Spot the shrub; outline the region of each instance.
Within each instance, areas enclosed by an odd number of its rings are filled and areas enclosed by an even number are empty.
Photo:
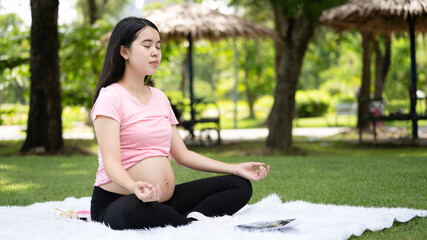
[[[0,116],[1,120],[0,123],[3,125],[26,125],[27,122],[29,106],[25,105],[17,104],[11,104],[5,103],[0,105]]]
[[[27,125],[29,107],[28,105],[14,104],[6,104],[8,103],[0,105],[0,111],[1,125]],[[72,127],[73,122],[85,122],[86,118],[87,118],[88,114],[87,110],[83,107],[77,106],[64,106],[62,114],[62,123],[64,128]]]
[[[296,96],[296,108],[297,116],[300,118],[314,117],[318,117],[323,115],[327,112],[330,105],[331,100],[331,96],[326,92],[318,90],[309,90],[307,91],[297,91]]]

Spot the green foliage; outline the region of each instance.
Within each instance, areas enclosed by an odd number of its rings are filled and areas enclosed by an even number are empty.
[[[4,93],[1,95],[0,103],[3,102],[15,103],[16,102],[25,103],[28,96],[29,80],[29,60],[30,50],[29,33],[27,28],[20,17],[13,13],[0,15],[0,91]]]
[[[303,14],[309,17],[315,21],[317,21],[319,16],[320,16],[322,11],[332,7],[337,6],[344,3],[349,0],[321,0],[323,1],[315,0],[269,0],[275,6],[280,5],[284,11],[284,14],[289,17],[294,18],[298,17],[298,15]]]
[[[96,19],[105,19],[103,20],[109,19],[114,21],[118,18],[126,4],[130,2],[130,0],[95,0],[96,10],[97,11],[96,15]],[[79,25],[89,25],[90,21],[89,8],[89,0],[77,0],[76,6],[78,14],[78,21],[77,21]]]
[[[329,28],[319,27],[306,52],[298,90],[321,90],[330,94],[332,107],[336,102],[356,102],[356,93],[359,86],[362,67],[361,57],[362,52],[360,32],[335,33]],[[91,109],[93,92],[102,64],[106,47],[101,41],[105,34],[111,30],[116,22],[114,18],[120,10],[120,1],[107,1],[107,9],[99,9],[102,13],[94,26],[85,25],[83,21],[60,27],[61,48],[60,52],[61,76],[63,105],[80,106]],[[16,14],[0,15],[0,88],[3,103],[16,103],[27,104],[29,99],[30,71],[28,61],[30,49],[29,31]],[[202,40],[195,43],[193,56],[195,87],[195,97],[222,102],[229,102],[231,107],[224,111],[228,116],[223,119],[232,119],[233,113],[234,64],[234,54],[232,38],[214,43]],[[257,99],[263,97],[272,98],[276,75],[275,68],[275,51],[273,43],[268,39],[249,40],[245,39],[237,39],[238,61],[239,120],[247,116],[247,106],[240,101],[248,101],[251,96]],[[398,105],[407,108],[408,90],[410,79],[409,37],[405,34],[393,35],[391,67],[385,84],[384,99],[396,110]],[[180,92],[182,77],[182,63],[187,53],[187,43],[162,43],[163,59],[158,72],[152,79],[156,87],[166,92],[171,92],[171,101],[189,103],[188,82],[180,96],[174,93]],[[275,23],[270,1],[234,0],[231,2],[237,13],[245,18],[273,28]],[[421,36],[417,37],[417,54],[418,88],[427,93],[427,57],[425,39]],[[291,12],[298,8],[302,11],[307,8],[323,8],[321,4],[329,4],[341,1],[300,1],[288,0],[279,2],[289,7]],[[259,103],[255,105],[255,116],[265,119],[269,112],[271,105],[260,107]],[[14,124],[11,117],[7,114],[2,117],[4,123]],[[184,2],[177,0],[169,0],[159,5]],[[147,4],[146,9],[158,8],[159,4]],[[78,5],[80,17],[88,12]],[[18,118],[16,124],[22,124],[22,120]],[[102,1],[97,0],[98,5],[103,5]],[[88,2],[80,0],[81,5]]]
[[[406,33],[401,35],[394,35],[392,42],[391,61],[391,65],[386,81],[384,94],[384,98],[388,100],[394,99],[409,100],[409,88],[411,80],[410,51],[410,46],[409,37]],[[423,36],[418,36],[416,43],[417,48],[416,50],[418,90],[419,89],[427,93],[427,84],[426,75],[427,63],[425,39]]]
[[[221,70],[225,70],[221,67],[225,67],[218,61],[218,55],[223,54],[227,54],[227,50],[223,52],[219,49],[215,47],[219,46],[208,41],[199,41],[194,45],[196,45],[193,57],[194,83],[194,91],[196,98],[206,98],[210,100],[214,100],[214,95]],[[231,65],[233,59],[228,59],[231,60],[229,63]],[[221,45],[225,43],[219,44]]]
[[[243,16],[244,18],[255,22],[260,23],[273,29],[274,29],[274,18],[273,7],[270,1],[264,0],[265,1],[259,0],[230,0],[229,6],[236,8],[236,12],[240,13],[244,13]]]
[[[164,0],[162,1],[151,1],[147,4],[144,3],[144,10],[148,11],[155,10],[159,9],[160,8],[169,6],[186,2],[189,2],[185,0]],[[193,0],[192,2],[198,3],[202,3],[202,0]]]
[[[296,99],[296,110],[299,118],[301,118],[321,116],[327,112],[331,99],[330,95],[326,92],[321,91],[317,90],[311,90],[307,91],[297,91],[295,99]]]
[[[20,65],[24,63],[28,63],[29,55],[29,35],[28,30],[20,17],[14,13],[8,13],[10,14],[0,15],[0,61],[0,71],[2,71],[6,68],[12,68],[16,66]]]
[[[305,90],[314,89],[320,89],[327,92],[332,96],[345,99],[349,98],[356,99],[356,90],[360,85],[360,78],[362,66],[361,57],[361,37],[359,33],[355,32],[349,32],[339,35],[325,28],[319,28],[316,33],[313,41],[309,44],[309,48],[306,54],[304,61],[301,79],[299,83],[299,89]]]
[[[11,104],[5,103],[0,106],[0,115],[1,119],[0,123],[3,125],[27,125],[29,106],[20,104]],[[62,123],[64,128],[71,128],[75,122],[86,122],[88,115],[86,108],[79,106],[64,106],[62,113]]]
[[[24,104],[28,103],[30,92],[30,68],[29,64],[25,64],[17,66],[10,69],[5,69],[1,75],[1,77],[3,82],[0,82],[0,91],[2,91],[2,99],[4,103],[17,103]]]
[[[235,81],[234,72],[235,53],[231,39],[212,43],[208,41],[202,40],[195,43],[193,52],[194,92],[195,98],[203,98],[210,101],[214,101],[223,98],[232,98],[232,95]],[[237,47],[239,66],[238,70],[239,84],[238,89],[239,95],[243,95],[244,91],[249,91],[258,97],[272,92],[275,80],[274,59],[274,50],[272,41],[264,40],[255,41],[247,39],[237,39]],[[153,78],[154,85],[166,92],[175,91],[180,88],[182,79],[181,71],[185,71],[188,79],[188,67],[182,64],[187,54],[187,43],[178,44],[174,42],[170,42],[162,45],[162,51],[163,59],[158,71]],[[189,98],[187,82],[182,96]],[[259,53],[257,49],[264,49]],[[247,70],[246,76],[245,69]]]
[[[61,42],[60,57],[61,73],[62,97],[64,105],[76,105],[83,106],[87,108],[91,108],[93,101],[93,94],[102,65],[106,48],[106,43],[102,42],[106,35],[112,28],[111,24],[100,19],[97,23],[91,26],[86,25],[78,26],[63,26],[61,30]]]
[[[29,106],[27,105],[15,104],[2,104],[0,107],[0,112],[1,122],[0,120],[1,125],[26,125],[28,117]]]
[[[180,84],[182,79],[181,70],[183,61],[186,55],[187,50],[182,43],[178,43],[173,41],[169,41],[171,42],[161,44],[162,60],[158,70],[155,75],[151,79],[155,87],[160,89],[165,92],[178,91],[180,88]],[[182,93],[183,95],[186,93]]]
[[[89,116],[86,108],[85,107],[77,106],[66,106],[63,110],[62,114],[62,118],[63,128],[72,128],[74,123],[78,122],[83,123],[87,122],[87,120]]]
[[[274,92],[273,91],[275,83],[276,72],[275,74],[274,50],[272,41],[262,39],[250,40],[248,39],[244,41],[240,50],[240,68],[243,73],[244,88],[248,97],[253,96],[255,99],[266,94]]]
[[[308,47],[304,60],[303,67],[300,79],[299,85],[299,89],[303,90],[310,89],[318,89],[320,85],[329,80],[329,79],[321,77],[322,72],[327,70],[332,67],[335,67],[339,62],[341,56],[348,54],[341,50],[341,45],[339,41],[340,36],[326,28],[321,27],[317,29],[313,38]]]

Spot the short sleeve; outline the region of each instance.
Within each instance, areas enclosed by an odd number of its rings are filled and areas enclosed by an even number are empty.
[[[122,113],[122,108],[121,104],[122,102],[120,96],[115,90],[116,89],[112,88],[106,87],[108,88],[103,88],[101,89],[98,97],[92,109],[91,115],[92,121],[96,121],[94,120],[99,116],[104,116],[112,118],[118,122],[121,123]]]
[[[168,100],[169,112],[169,118],[171,125],[177,125],[179,123],[177,119],[169,101]]]

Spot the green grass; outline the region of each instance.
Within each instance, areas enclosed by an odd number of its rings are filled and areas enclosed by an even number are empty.
[[[254,195],[250,203],[254,203],[273,193],[277,193],[284,201],[301,200],[317,203],[356,205],[371,207],[404,207],[422,209],[427,209],[427,151],[422,148],[413,147],[383,148],[364,147],[343,142],[308,142],[301,139],[294,144],[293,155],[286,155],[282,153],[266,154],[263,143],[253,142],[225,145],[208,148],[204,147],[190,147],[203,154],[226,162],[237,163],[248,161],[262,161],[272,165],[269,177],[260,182],[254,182]],[[70,196],[79,197],[90,196],[97,167],[97,155],[81,155],[85,152],[94,152],[96,144],[92,141],[66,141],[66,146],[72,150],[66,151],[67,156],[17,156],[14,152],[22,142],[0,142],[0,205],[28,205],[32,203],[57,200],[61,201]],[[366,232],[358,239],[427,239],[427,218],[417,218],[403,224],[394,223],[393,228],[378,232]],[[213,174],[193,171],[173,164],[177,183],[208,176]],[[4,148],[12,149],[6,152]],[[74,150],[84,148],[79,151]]]

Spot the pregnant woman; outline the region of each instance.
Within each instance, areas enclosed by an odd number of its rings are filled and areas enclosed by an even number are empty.
[[[226,215],[232,215],[248,203],[252,194],[251,180],[258,181],[266,177],[270,167],[261,162],[248,162],[240,164],[230,164],[214,160],[187,149],[176,127],[178,122],[164,93],[158,89],[145,85],[146,81],[156,73],[161,60],[161,43],[159,31],[153,23],[146,19],[130,17],[122,20],[118,23],[111,34],[102,70],[95,91],[94,103],[91,115],[93,122],[99,149],[98,159],[99,163],[91,203],[91,217],[93,221],[101,222],[113,229],[139,229],[163,226],[180,226],[202,218]],[[170,162],[172,158],[178,164],[195,170],[218,173],[223,175],[175,185],[175,176]]]

